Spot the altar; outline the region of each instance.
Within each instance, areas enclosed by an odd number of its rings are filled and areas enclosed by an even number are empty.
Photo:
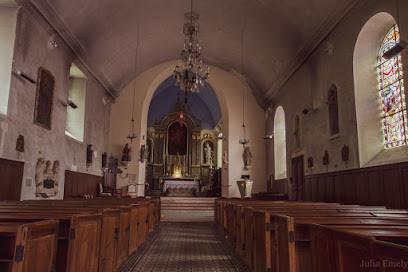
[[[168,195],[175,196],[194,196],[200,190],[199,185],[199,181],[195,179],[183,178],[163,178],[162,181],[162,190],[164,193],[168,193]]]

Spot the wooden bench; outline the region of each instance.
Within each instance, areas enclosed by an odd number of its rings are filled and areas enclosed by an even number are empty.
[[[9,272],[33,272],[52,271],[55,266],[58,230],[59,222],[55,220],[47,220],[33,223],[13,222],[0,222],[0,271]]]
[[[363,207],[356,205],[342,205],[334,203],[319,203],[279,202],[245,201],[235,200],[231,201],[221,200],[217,202],[216,220],[222,232],[224,228],[230,243],[236,246],[238,252],[245,255],[246,259],[253,267],[254,271],[263,271],[281,269],[277,271],[295,271],[300,265],[304,271],[311,271],[310,249],[308,245],[309,240],[308,233],[308,226],[313,223],[338,225],[342,228],[360,232],[364,231],[363,227],[367,226],[372,235],[381,233],[388,237],[395,236],[399,239],[405,235],[407,223],[407,211],[397,210],[389,210],[384,207]],[[390,229],[395,224],[405,226],[398,229]],[[293,247],[288,246],[289,241],[293,239]],[[279,214],[286,214],[294,217],[283,217]],[[297,263],[295,257],[299,258]],[[226,223],[225,227],[221,225]]]
[[[49,210],[51,205],[53,210],[58,209],[73,210],[84,212],[91,212],[91,209],[110,208],[116,208],[120,209],[118,240],[117,254],[115,267],[118,267],[125,258],[137,250],[137,249],[147,238],[148,233],[153,231],[159,219],[157,212],[160,203],[159,199],[148,200],[144,199],[133,200],[135,199],[114,199],[102,199],[84,200],[80,199],[64,201],[59,200],[47,201],[4,202],[0,203],[0,211],[6,207],[9,209],[20,209],[23,207],[30,210],[37,209],[44,209]],[[149,217],[154,219],[149,221]]]
[[[22,214],[4,214],[0,213],[0,222],[35,222],[52,219],[59,221],[57,250],[55,267],[57,271],[66,271],[70,272],[79,271],[98,271],[98,260],[100,253],[101,228],[102,214],[46,214],[34,214],[30,213]],[[83,247],[86,240],[87,246]]]
[[[380,232],[373,231],[373,229],[360,230],[356,233],[353,229],[342,228],[341,230],[334,226],[330,227],[316,225],[312,225],[310,229],[312,254],[313,271],[319,272],[358,271],[389,271],[403,271],[408,269],[408,247],[377,240],[379,232],[381,238],[397,242],[408,239],[408,233],[406,229],[386,229],[382,228]]]

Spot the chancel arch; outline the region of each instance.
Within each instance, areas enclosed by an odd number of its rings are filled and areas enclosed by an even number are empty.
[[[287,178],[286,155],[286,134],[285,113],[283,107],[279,106],[276,110],[274,120],[274,151],[275,173],[275,180],[283,179]]]
[[[365,167],[407,160],[406,151],[406,118],[404,114],[405,107],[404,84],[399,72],[402,71],[402,62],[398,55],[388,60],[383,58],[382,54],[396,44],[399,34],[395,19],[389,13],[381,12],[369,19],[362,29],[357,39],[355,46],[353,60],[356,112],[360,166]],[[393,107],[398,108],[397,112]]]
[[[215,98],[219,104],[222,120],[217,131],[217,135],[213,135],[213,139],[217,139],[218,135],[222,132],[222,165],[221,169],[222,183],[222,196],[239,197],[239,191],[236,182],[241,177],[240,172],[243,166],[242,153],[242,147],[239,143],[239,135],[242,125],[242,97],[236,95],[236,90],[244,88],[246,96],[245,108],[248,113],[246,120],[250,128],[248,132],[250,139],[258,139],[264,136],[265,129],[263,123],[258,121],[264,117],[264,111],[260,108],[252,94],[250,88],[235,74],[221,69],[215,66],[211,66],[211,75],[209,84],[214,91],[206,100]],[[137,138],[130,144],[135,158],[138,157],[141,146],[147,144],[149,135],[156,137],[165,137],[149,130],[149,122],[155,119],[148,119],[151,102],[158,97],[157,89],[166,81],[171,79],[177,61],[170,61],[151,68],[138,76],[123,89],[120,95],[112,106],[110,126],[109,151],[115,156],[121,155],[129,129],[130,117],[132,110],[133,91],[136,87],[135,102],[135,112],[134,116]],[[266,151],[262,142],[254,140],[251,144],[251,150],[254,156],[250,179],[259,180],[253,187],[253,192],[265,190],[266,186],[266,174],[263,170]],[[125,169],[121,169],[126,173],[134,173],[138,184],[143,184],[147,177],[146,162],[135,160]],[[172,106],[168,107],[168,103],[162,103],[160,109],[170,111]],[[143,195],[144,191],[142,185],[138,185],[138,195]],[[156,164],[157,154],[153,150],[153,160]],[[206,128],[207,122],[202,122],[202,129]],[[164,145],[160,148],[154,148],[154,150],[163,150]],[[126,186],[125,181],[117,186]],[[189,96],[187,101],[195,101]],[[157,147],[157,143],[151,143],[150,145]],[[174,98],[177,100],[177,93]],[[201,118],[205,121],[208,118]],[[181,99],[183,103],[183,93]]]
[[[216,139],[219,132],[218,125],[221,121],[221,110],[217,99],[210,85],[206,84],[199,93],[189,94],[186,104],[180,88],[176,86],[174,77],[170,76],[159,86],[154,94],[150,104],[147,124],[148,130],[159,136],[149,137],[148,141],[153,141],[154,163],[148,163],[146,167],[146,179],[153,193],[175,195],[204,195],[221,196],[221,180],[217,179],[220,175],[216,173],[220,167],[218,167]]]

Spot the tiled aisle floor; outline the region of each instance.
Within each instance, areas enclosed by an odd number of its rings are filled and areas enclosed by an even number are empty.
[[[120,271],[144,272],[152,271],[156,272],[165,271],[177,272],[208,271],[240,271],[248,271],[242,261],[226,244],[222,242],[223,238],[218,235],[213,223],[161,223],[157,233],[142,249],[139,255],[132,256],[124,267]]]

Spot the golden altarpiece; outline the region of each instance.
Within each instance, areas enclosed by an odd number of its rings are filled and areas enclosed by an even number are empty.
[[[147,142],[147,146],[149,153],[146,170],[146,179],[149,186],[149,190],[148,194],[156,195],[191,196],[219,196],[221,171],[216,169],[217,147],[215,137],[209,133],[203,134],[201,126],[194,121],[190,116],[179,109],[175,109],[172,113],[169,114],[159,122],[148,128]]]

